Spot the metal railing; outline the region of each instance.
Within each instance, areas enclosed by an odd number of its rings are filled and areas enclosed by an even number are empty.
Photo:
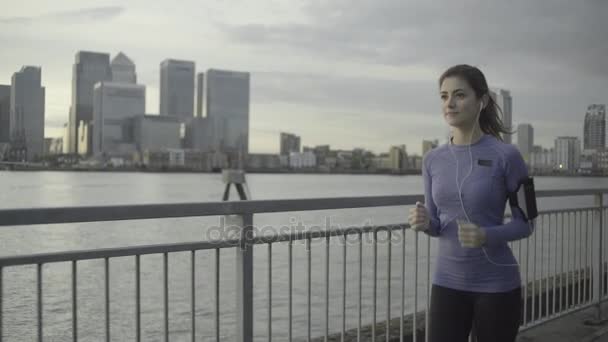
[[[153,254],[162,254],[163,294],[163,340],[170,341],[169,258],[170,253],[188,252],[190,256],[189,274],[190,288],[190,340],[197,341],[197,282],[196,252],[212,251],[214,271],[213,284],[213,340],[219,341],[225,338],[220,334],[220,296],[221,250],[231,249],[235,251],[235,320],[237,341],[254,341],[254,247],[266,247],[267,316],[265,340],[272,341],[273,335],[273,293],[279,290],[273,286],[273,245],[287,245],[287,290],[287,325],[284,339],[298,339],[313,340],[312,323],[314,318],[322,322],[322,336],[326,342],[334,334],[339,334],[341,340],[376,340],[379,333],[386,341],[397,336],[417,341],[419,334],[424,333],[428,340],[428,316],[431,266],[434,253],[431,238],[409,231],[407,224],[350,227],[345,229],[313,230],[261,236],[254,235],[254,214],[335,209],[365,208],[412,205],[424,198],[420,195],[400,196],[251,201],[121,206],[0,210],[0,226],[13,226],[183,217],[226,216],[232,225],[240,227],[241,234],[235,239],[87,250],[0,257],[0,340],[4,335],[5,294],[3,285],[5,269],[27,265],[36,266],[36,325],[38,341],[43,341],[44,266],[51,263],[71,263],[71,336],[73,341],[79,340],[77,275],[79,262],[86,260],[103,260],[103,265],[104,337],[109,342],[113,332],[111,324],[110,272],[111,260],[121,257],[133,257],[135,262],[135,335],[137,342],[142,339],[142,311],[141,256]],[[597,305],[597,320],[602,318],[600,303],[607,298],[605,242],[603,194],[608,193],[608,189],[537,191],[538,198],[573,196],[594,196],[596,205],[592,207],[542,211],[537,219],[535,232],[530,238],[509,243],[521,266],[524,310],[521,329],[525,330],[582,309]],[[300,315],[304,317],[305,333],[294,337],[294,286],[294,246],[296,242],[304,242],[305,256],[295,260],[306,264],[305,294],[295,296],[306,308]],[[322,280],[323,317],[313,317],[314,299],[312,256],[313,243],[323,243],[324,264]],[[341,323],[337,324],[338,330],[329,327],[336,317],[330,315],[331,283],[341,279],[339,293]],[[347,298],[349,276],[356,285],[356,312],[352,314]],[[364,278],[364,246],[372,249],[372,278]],[[379,324],[377,314],[379,292],[385,296],[385,321]],[[340,252],[339,273],[331,273],[332,252]],[[366,301],[364,282],[371,282],[371,306]],[[385,266],[383,284],[378,282],[379,262]],[[356,328],[347,329],[348,316],[356,320]],[[364,323],[362,315],[371,308],[371,320]],[[410,317],[412,329],[406,332],[406,313]],[[348,252],[350,246],[356,247],[355,259]],[[423,316],[419,315],[420,301],[424,301]],[[392,247],[399,245],[401,253],[395,254]],[[348,272],[348,264],[354,264],[354,272]],[[413,255],[408,259],[408,248],[413,248]],[[379,258],[379,244],[385,248]],[[394,315],[394,306],[398,306],[399,313]],[[408,313],[406,301],[411,301]],[[413,283],[412,287],[406,286],[408,281]]]

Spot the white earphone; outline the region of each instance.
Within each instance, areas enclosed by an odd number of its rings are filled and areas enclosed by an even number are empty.
[[[472,172],[473,168],[473,162],[471,146],[471,141],[474,130],[473,128],[469,141],[469,145],[470,165],[470,169],[468,174],[463,179],[459,185],[458,178],[458,174],[459,170],[458,159],[448,143],[448,147],[453,156],[457,163],[456,168],[456,183],[458,191],[460,201],[463,212],[466,217],[468,222],[472,222],[469,217],[465,208],[464,203],[462,197],[462,186],[467,178],[469,177]],[[483,251],[487,260],[491,263],[498,266],[503,266],[518,267],[520,264],[503,264],[497,263],[491,260],[488,255],[486,249],[482,246]],[[484,107],[483,101],[481,101],[480,108],[478,113],[476,117],[476,123],[478,122],[480,114]]]

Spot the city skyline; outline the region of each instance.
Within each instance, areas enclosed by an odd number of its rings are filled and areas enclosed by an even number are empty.
[[[47,89],[46,136],[59,137],[67,120],[71,95],[71,69],[76,51],[89,50],[115,55],[122,50],[137,66],[139,83],[147,86],[146,108],[159,108],[159,63],[166,58],[193,60],[197,65],[197,72],[211,68],[247,71],[251,73],[250,151],[255,153],[279,151],[278,136],[282,130],[302,136],[302,145],[312,146],[327,144],[340,149],[364,148],[376,152],[386,151],[389,146],[405,144],[412,153],[421,153],[420,140],[444,138],[448,128],[441,116],[436,84],[438,76],[446,67],[463,62],[479,66],[486,75],[491,87],[509,90],[513,98],[513,126],[525,122],[535,126],[535,144],[550,147],[557,136],[577,136],[582,140],[582,124],[587,104],[608,102],[608,79],[606,61],[598,57],[606,54],[606,37],[601,36],[602,19],[592,20],[608,6],[599,2],[581,4],[540,2],[533,4],[489,4],[481,9],[493,26],[477,21],[478,11],[463,12],[455,3],[387,2],[383,6],[374,3],[362,4],[336,20],[334,25],[322,24],[334,13],[341,13],[347,4],[340,1],[324,5],[302,2],[297,5],[282,1],[252,5],[185,3],[184,9],[139,5],[95,7],[94,3],[80,2],[77,8],[71,3],[59,1],[50,7],[27,1],[8,8],[0,18],[5,63],[0,68],[0,84],[8,84],[12,74],[24,65],[41,66],[43,83]],[[152,40],[146,37],[162,13],[162,22],[179,24]],[[521,35],[503,17],[517,16],[529,34]],[[197,20],[186,13],[214,13],[215,20]],[[459,15],[454,27],[447,27],[441,21],[450,13]],[[51,44],[43,56],[34,51]],[[397,35],[379,39],[392,28]],[[471,34],[477,30],[484,33],[481,40]],[[550,22],[562,23],[566,21],[571,25],[553,26]],[[138,24],[134,30],[126,30],[133,22]],[[391,12],[403,13],[397,18]]]

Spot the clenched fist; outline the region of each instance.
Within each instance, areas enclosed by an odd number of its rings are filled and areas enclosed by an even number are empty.
[[[467,221],[457,220],[458,228],[458,236],[461,246],[465,248],[477,248],[482,247],[486,240],[486,236],[485,231],[475,224]]]
[[[415,231],[426,231],[429,229],[430,221],[429,215],[427,210],[424,205],[420,202],[416,202],[416,206],[409,210],[408,222],[411,228]]]

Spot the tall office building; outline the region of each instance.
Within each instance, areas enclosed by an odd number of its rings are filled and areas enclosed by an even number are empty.
[[[534,144],[534,139],[533,135],[534,135],[533,127],[529,124],[519,124],[517,130],[517,145],[520,152],[526,164],[530,165],[530,155],[532,151]]]
[[[495,91],[490,91],[490,95],[494,101],[500,108],[499,115],[502,111],[501,119],[505,128],[508,130],[512,130],[512,98],[508,90],[500,89],[495,89]],[[512,143],[511,134],[501,134],[504,142],[510,144]]]
[[[196,116],[200,118],[203,117],[204,107],[204,93],[205,89],[204,84],[204,80],[205,74],[203,73],[198,73],[197,76],[197,89],[196,87],[197,95],[196,100],[197,110],[197,114]]]
[[[596,104],[588,106],[584,123],[584,139],[583,150],[601,150],[605,148],[606,128],[606,105],[600,104]]]
[[[87,146],[78,146],[83,143],[88,146],[90,139],[79,141],[79,133],[86,130],[79,127],[82,125],[89,125],[93,119],[93,97],[94,85],[99,82],[110,81],[112,77],[112,73],[109,60],[109,54],[93,52],[79,51],[76,55],[75,62],[73,66],[72,91],[72,104],[70,110],[70,117],[68,125],[69,133],[68,138],[69,142],[63,142],[68,144],[70,153],[77,153],[80,151],[91,151]]]
[[[111,64],[112,82],[118,83],[122,83],[137,84],[136,68],[132,60],[123,53],[120,52],[112,59]]]
[[[195,63],[190,61],[183,61],[171,59],[166,59],[160,64],[160,115],[178,117],[180,121],[185,122],[192,118],[194,113],[194,91]]]
[[[126,139],[123,129],[127,120],[136,116],[145,114],[145,86],[127,83],[101,82],[95,85],[94,94],[94,113],[92,147],[92,153],[96,155],[103,152],[110,154],[118,152],[122,144],[126,143]]]
[[[6,143],[10,141],[10,107],[11,85],[0,85],[0,143]]]
[[[576,137],[558,137],[555,141],[555,158],[556,156],[555,164],[558,170],[565,171],[575,171],[579,169],[581,151],[580,140]]]
[[[45,88],[41,86],[41,67],[24,66],[20,71],[13,74],[11,87],[10,110],[10,138],[11,142],[18,146],[25,149],[25,155],[20,158],[30,161],[42,156],[44,152],[44,127],[45,105]]]
[[[214,129],[213,148],[218,151],[238,153],[239,158],[242,162],[248,153],[249,141],[250,78],[250,74],[246,72],[239,72],[209,69],[207,73],[207,81],[206,85],[207,97],[206,101],[207,116],[212,122]]]
[[[300,152],[301,141],[300,137],[293,134],[285,133],[280,133],[280,155],[288,155],[292,152]]]

